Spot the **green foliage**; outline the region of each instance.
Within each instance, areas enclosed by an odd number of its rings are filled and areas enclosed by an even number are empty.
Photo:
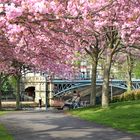
[[[8,80],[11,85],[13,89],[16,89],[17,85],[17,81],[15,77],[14,76],[10,76],[8,79]]]
[[[9,95],[13,94],[13,89],[11,83],[9,82],[8,75],[6,75],[2,73],[0,73],[0,80],[1,82],[0,89],[2,93],[2,98],[4,97],[11,96]]]
[[[122,64],[123,63],[119,64],[121,63],[115,63],[112,65],[112,72],[113,74],[116,79],[121,79],[125,80],[124,77],[126,77],[126,72],[128,68],[127,63],[125,62]],[[132,74],[132,78],[138,78],[136,79],[140,78],[140,61],[138,60],[133,60],[134,66],[133,64]],[[116,70],[115,73],[113,70]]]
[[[8,79],[7,79],[2,86],[2,93],[4,94],[8,94],[10,90],[10,94],[13,90],[12,86],[9,82]]]
[[[140,62],[138,61],[137,60],[134,68],[133,71],[136,78],[140,78]]]
[[[136,100],[140,100],[140,90],[131,90],[133,91],[129,91],[122,93],[124,94],[118,95],[113,97],[113,101],[111,102],[116,102],[127,101]]]
[[[73,62],[74,64],[74,66],[79,67],[81,62],[78,60]]]
[[[75,110],[70,111],[70,113],[81,118],[85,120],[96,122],[100,124],[102,124],[113,127],[118,129],[123,130],[134,133],[140,134],[140,110],[140,101],[126,101],[124,102],[119,102],[110,104],[110,107],[104,109],[100,107],[93,107],[83,108]]]

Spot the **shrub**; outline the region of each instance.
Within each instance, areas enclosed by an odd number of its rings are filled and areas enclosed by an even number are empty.
[[[113,102],[117,102],[126,101],[136,100],[140,100],[140,89],[136,90],[134,90],[127,92],[129,91],[122,93],[124,94],[114,96],[113,99],[112,103]]]

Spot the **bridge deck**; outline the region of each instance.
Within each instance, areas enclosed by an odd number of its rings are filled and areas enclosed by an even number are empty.
[[[55,86],[54,93],[55,91],[54,96],[62,95],[62,94],[70,91],[76,89],[88,86],[91,86],[91,80],[86,80],[88,79],[82,80],[84,79],[80,80],[67,80],[56,79],[52,80],[52,82]],[[109,86],[112,87],[113,87],[126,90],[127,88],[127,82],[124,80],[113,79],[108,82],[110,82]],[[136,80],[132,80],[132,88],[135,89],[139,89],[140,87],[140,79],[134,79]],[[97,79],[96,84],[98,86],[102,86],[103,82],[103,80],[101,79]]]

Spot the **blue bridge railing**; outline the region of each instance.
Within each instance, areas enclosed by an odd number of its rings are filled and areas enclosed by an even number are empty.
[[[54,88],[55,86],[54,91],[54,96],[58,96],[71,90],[73,90],[79,88],[85,87],[87,86],[91,86],[91,80],[84,79],[76,80],[78,79],[74,80],[68,80],[54,79],[53,81],[52,79],[52,83],[55,85]],[[125,80],[112,79],[111,81],[110,79],[110,86],[117,88],[126,90],[127,88],[127,84]],[[137,80],[132,80],[132,88],[135,89],[140,89],[140,79],[135,79]],[[97,87],[98,86],[101,86],[103,84],[103,80],[102,79],[98,79],[96,82]]]

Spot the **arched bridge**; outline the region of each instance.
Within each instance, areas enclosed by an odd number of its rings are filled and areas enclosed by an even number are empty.
[[[54,91],[53,89],[54,94],[53,96],[55,97],[63,95],[63,94],[75,89],[84,87],[92,85],[91,84],[91,80],[52,80],[52,84],[54,84]],[[110,87],[113,87],[126,90],[127,89],[127,85],[125,80],[121,80],[113,79],[114,80],[110,80]],[[139,89],[140,87],[140,79],[135,79],[137,80],[132,80],[132,88],[135,89]],[[99,79],[96,82],[96,84],[97,86],[101,86],[103,84],[103,80]]]

